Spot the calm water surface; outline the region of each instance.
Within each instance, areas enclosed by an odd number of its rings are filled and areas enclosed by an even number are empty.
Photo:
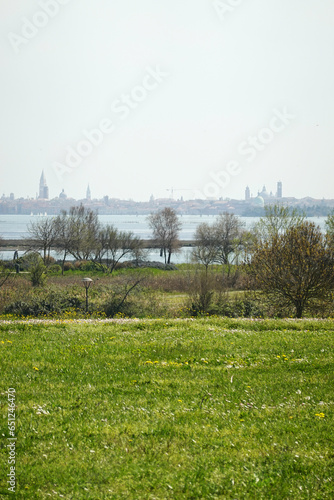
[[[153,236],[147,222],[147,216],[143,215],[100,215],[99,218],[102,224],[112,224],[118,229],[122,231],[131,231],[137,236],[143,239],[149,239]],[[28,227],[31,222],[35,222],[43,219],[43,216],[33,215],[0,215],[0,236],[5,239],[21,239],[28,236]],[[180,235],[180,240],[192,240],[198,224],[205,222],[211,223],[215,220],[217,216],[184,215],[179,217],[182,224]],[[190,249],[183,249],[180,254],[173,256],[173,262],[181,263],[189,261]],[[250,229],[260,219],[256,217],[240,217],[241,221],[245,223],[245,228]],[[314,222],[324,229],[325,225],[325,217],[307,219]],[[151,251],[148,257],[151,260],[163,261],[161,260],[157,251]],[[1,256],[5,259],[11,259],[13,252],[3,251]],[[45,216],[50,218],[53,216]]]

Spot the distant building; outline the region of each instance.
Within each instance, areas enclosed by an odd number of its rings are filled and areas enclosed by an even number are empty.
[[[91,192],[89,184],[88,185],[86,193],[86,198],[87,200],[91,200]]]
[[[261,192],[258,193],[258,196],[262,197],[264,199],[268,198],[269,196],[267,191],[265,185],[264,185]]]
[[[262,196],[258,195],[256,198],[252,198],[252,200],[251,201],[253,206],[263,208],[265,204],[264,198]]]
[[[64,193],[64,189],[61,190],[63,191],[59,194],[59,198],[62,199],[67,199],[67,196],[65,192]]]
[[[49,189],[47,185],[45,175],[43,169],[41,176],[39,186],[39,194],[38,198],[41,199],[49,199]]]
[[[277,198],[282,198],[282,182],[280,181],[278,182],[277,183]]]
[[[278,182],[277,183],[277,191],[275,196],[271,190],[269,194],[268,192],[265,185],[263,185],[262,191],[258,191],[257,198],[260,198],[260,201],[263,200],[266,202],[271,202],[278,198],[282,198],[283,197],[282,192],[282,182],[280,181]],[[245,200],[247,201],[251,201],[251,203],[254,199],[250,192],[250,190],[248,186],[247,186],[245,190]]]

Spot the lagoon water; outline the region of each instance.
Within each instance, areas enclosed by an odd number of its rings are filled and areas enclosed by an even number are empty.
[[[143,239],[150,239],[152,234],[147,221],[147,216],[143,215],[99,215],[99,219],[102,224],[112,224],[118,229],[122,231],[131,231],[137,236]],[[35,222],[42,219],[45,216],[33,215],[0,215],[0,236],[4,239],[22,239],[28,236],[28,227],[31,222]],[[192,240],[197,226],[201,223],[205,222],[211,224],[213,223],[217,216],[183,215],[180,219],[182,226],[179,236],[181,240]],[[182,249],[180,253],[172,256],[172,261],[176,263],[187,262],[189,261],[191,249]],[[259,219],[255,217],[240,217],[246,228],[250,230]],[[325,225],[325,217],[308,218],[308,220],[314,222],[324,229]],[[151,260],[163,261],[159,256],[159,251],[151,251],[147,257]],[[14,252],[4,251],[0,254],[3,259],[11,259]],[[19,253],[19,255],[23,255],[23,252]]]

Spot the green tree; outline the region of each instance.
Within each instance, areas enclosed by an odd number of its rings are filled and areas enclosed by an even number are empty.
[[[324,301],[330,300],[334,284],[334,260],[333,253],[327,244],[326,237],[322,233],[319,227],[309,222],[302,222],[294,226],[290,227],[281,233],[274,232],[263,241],[258,240],[255,246],[252,257],[248,260],[247,268],[249,275],[251,288],[261,291],[271,299],[273,303],[278,302],[285,306],[294,306],[296,318],[301,318],[306,308],[310,305],[315,298]]]
[[[288,207],[277,204],[275,205],[265,205],[264,210],[265,214],[255,226],[254,229],[254,234],[258,240],[265,241],[271,238],[275,235],[284,234],[287,230],[303,223],[305,219],[305,214],[296,208]]]
[[[325,222],[327,239],[328,239],[328,243],[333,249],[334,247],[334,210],[332,210],[328,215],[328,216]]]

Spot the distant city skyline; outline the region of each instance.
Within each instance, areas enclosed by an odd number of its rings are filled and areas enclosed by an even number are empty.
[[[55,196],[49,195],[50,189],[45,174],[44,170],[42,170],[40,177],[38,190],[36,190],[36,196],[31,196],[23,197],[25,199],[40,199],[49,200],[58,198],[62,199],[71,198],[77,200],[82,200],[103,199],[104,197],[113,198],[113,197],[107,194],[101,197],[92,195],[89,183],[86,187],[84,195],[77,198],[65,192],[64,188],[57,194]],[[262,189],[252,189],[247,185],[243,193],[240,193],[240,196],[234,199],[240,200],[244,199],[246,200],[260,196],[264,198],[276,198],[278,199],[286,197],[283,193],[283,185],[282,181],[277,181],[275,190],[271,189],[268,191],[265,184],[262,185]],[[167,195],[160,197],[165,199],[169,198],[174,199],[178,199],[182,198],[186,200],[197,199],[195,198],[190,198],[178,193],[178,195],[174,197],[174,188],[166,189]],[[12,190],[9,195],[6,196],[6,192],[2,194],[2,199],[17,199],[21,197],[17,197]],[[136,201],[148,201],[154,199],[159,199],[152,192],[148,200],[133,200]],[[210,198],[219,200],[220,198],[225,199],[222,197],[218,198]],[[306,197],[315,198],[309,195],[308,194]],[[175,192],[182,191],[177,189],[176,188]],[[231,199],[231,197],[226,197],[226,199]],[[298,198],[292,195],[291,197]]]
[[[266,185],[268,192],[275,191],[277,179],[282,180],[286,197],[328,199],[334,198],[334,117],[332,49],[334,45],[334,13],[332,0],[323,0],[316,5],[310,0],[257,0],[237,2],[228,10],[221,7],[224,3],[213,0],[150,0],[119,2],[100,1],[98,6],[89,0],[71,1],[17,0],[0,4],[0,54],[2,65],[0,100],[2,110],[0,164],[1,195],[28,198],[40,195],[37,179],[43,170],[48,183],[50,199],[64,193],[75,199],[84,199],[88,184],[93,198],[101,199],[105,196],[140,201],[171,196],[187,199],[231,198],[242,199],[247,184],[254,195]]]
[[[112,199],[113,197],[107,194],[102,197],[92,196],[90,185],[88,184],[85,191],[85,195],[75,199],[71,194],[68,195],[63,188],[59,194],[55,196],[49,196],[49,185],[48,185],[44,170],[43,170],[40,177],[38,190],[35,197],[29,196],[23,199],[34,199],[41,200],[64,199],[85,200],[90,201],[95,199],[98,200],[103,200],[104,198],[108,198]],[[268,191],[265,184],[263,184],[262,189],[253,190],[247,185],[244,191],[244,195],[233,199],[247,201],[256,198],[271,199],[275,199],[279,200],[283,198],[290,198],[283,195],[283,185],[282,181],[276,181],[276,190],[273,191],[272,189]],[[167,189],[169,195],[164,196],[160,199],[167,199],[169,198],[175,200],[179,199],[190,200],[197,199],[195,198],[185,198],[182,194],[178,196],[174,196],[174,188]],[[8,199],[13,200],[18,199],[13,191],[7,196],[3,192],[1,199]],[[132,200],[135,201],[151,201],[158,198],[152,193],[148,200]],[[224,199],[223,197],[218,198],[210,198],[215,200]],[[232,199],[234,198],[227,197],[225,199]],[[306,198],[314,198],[310,196],[305,197]],[[299,199],[294,196],[289,197]]]

